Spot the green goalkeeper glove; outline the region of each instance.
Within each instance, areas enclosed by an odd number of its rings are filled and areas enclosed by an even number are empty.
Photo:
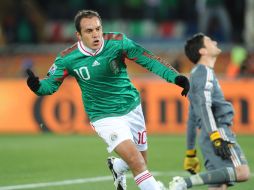
[[[197,156],[196,155],[196,150],[187,150],[186,152],[186,156],[184,160],[184,170],[185,170],[191,173],[191,174],[195,174],[199,172],[200,172],[201,168],[200,162]]]
[[[222,139],[222,138],[219,132],[218,131],[214,131],[210,136],[210,140],[212,141],[213,147],[216,155],[220,156],[223,160],[228,159],[230,158],[231,154],[229,147],[230,143]]]

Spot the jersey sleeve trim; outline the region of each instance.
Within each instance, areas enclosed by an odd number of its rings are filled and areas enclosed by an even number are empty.
[[[106,40],[122,40],[123,38],[123,34],[119,33],[120,34],[112,33],[108,33],[103,35],[105,41]]]
[[[157,56],[150,54],[144,51],[143,54],[145,56],[151,59],[157,60],[158,61],[164,65],[171,70],[178,74],[178,71],[169,63],[165,61],[161,58]]]
[[[70,47],[64,50],[59,54],[63,57],[67,55],[73,51],[78,48],[77,43],[74,44]]]
[[[64,71],[62,72],[64,72],[62,77],[60,78],[56,78],[55,80],[60,82],[64,82],[63,81],[69,74],[67,70],[65,68]]]

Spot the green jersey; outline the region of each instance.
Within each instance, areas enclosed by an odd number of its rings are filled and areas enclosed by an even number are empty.
[[[174,83],[174,78],[180,74],[172,68],[168,66],[150,52],[126,37],[124,34],[118,33],[103,33],[103,42],[101,48],[94,52],[84,46],[80,40],[71,47],[65,50],[58,55],[54,63],[48,72],[47,77],[40,81],[40,87],[36,94],[39,95],[47,95],[55,93],[65,78],[70,75],[76,78],[77,81],[82,92],[82,98],[84,106],[89,118],[92,122],[102,118],[114,116],[120,116],[126,114],[140,104],[140,97],[139,93],[130,81],[124,61],[125,58],[129,58],[150,71],[160,76],[169,82]]]

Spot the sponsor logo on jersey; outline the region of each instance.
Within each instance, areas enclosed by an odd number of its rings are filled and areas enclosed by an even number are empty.
[[[100,65],[100,63],[99,62],[95,60],[92,65],[92,67]]]

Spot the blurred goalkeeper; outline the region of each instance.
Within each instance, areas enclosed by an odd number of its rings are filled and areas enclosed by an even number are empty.
[[[188,94],[189,102],[190,102],[187,132],[187,147],[186,156],[184,160],[184,169],[195,175],[186,178],[178,177],[174,177],[172,182],[170,182],[170,190],[184,190],[199,185],[207,184],[209,190],[225,190],[236,182],[248,181],[250,173],[247,161],[243,152],[236,140],[236,138],[231,129],[234,112],[231,103],[226,101],[223,94],[213,69],[217,58],[221,51],[217,46],[217,42],[200,33],[188,40],[185,46],[185,54],[195,65],[191,72],[190,79],[190,90]],[[203,173],[198,173],[200,170],[200,163],[196,153],[195,141],[196,137],[197,129],[200,129],[199,140],[199,145],[204,159],[204,165],[207,171]]]
[[[71,76],[75,77],[81,89],[84,107],[93,127],[97,133],[106,143],[108,147],[108,152],[116,152],[120,158],[113,157],[109,157],[107,161],[108,166],[113,176],[115,186],[117,190],[127,190],[126,183],[125,172],[131,170],[136,183],[141,190],[159,190],[163,189],[162,184],[157,182],[148,169],[146,164],[147,160],[146,152],[147,150],[147,143],[146,128],[142,111],[140,97],[139,93],[131,82],[127,73],[127,67],[124,61],[127,58],[132,60],[169,82],[177,85],[183,88],[181,95],[186,96],[189,89],[189,81],[185,76],[181,75],[169,64],[163,62],[155,55],[134,42],[121,33],[103,33],[100,16],[97,12],[88,10],[83,10],[78,12],[74,20],[78,42],[71,47],[61,52],[48,72],[47,77],[41,80],[29,69],[28,74],[27,84],[32,91],[39,96],[52,94],[56,92],[66,77]]]

